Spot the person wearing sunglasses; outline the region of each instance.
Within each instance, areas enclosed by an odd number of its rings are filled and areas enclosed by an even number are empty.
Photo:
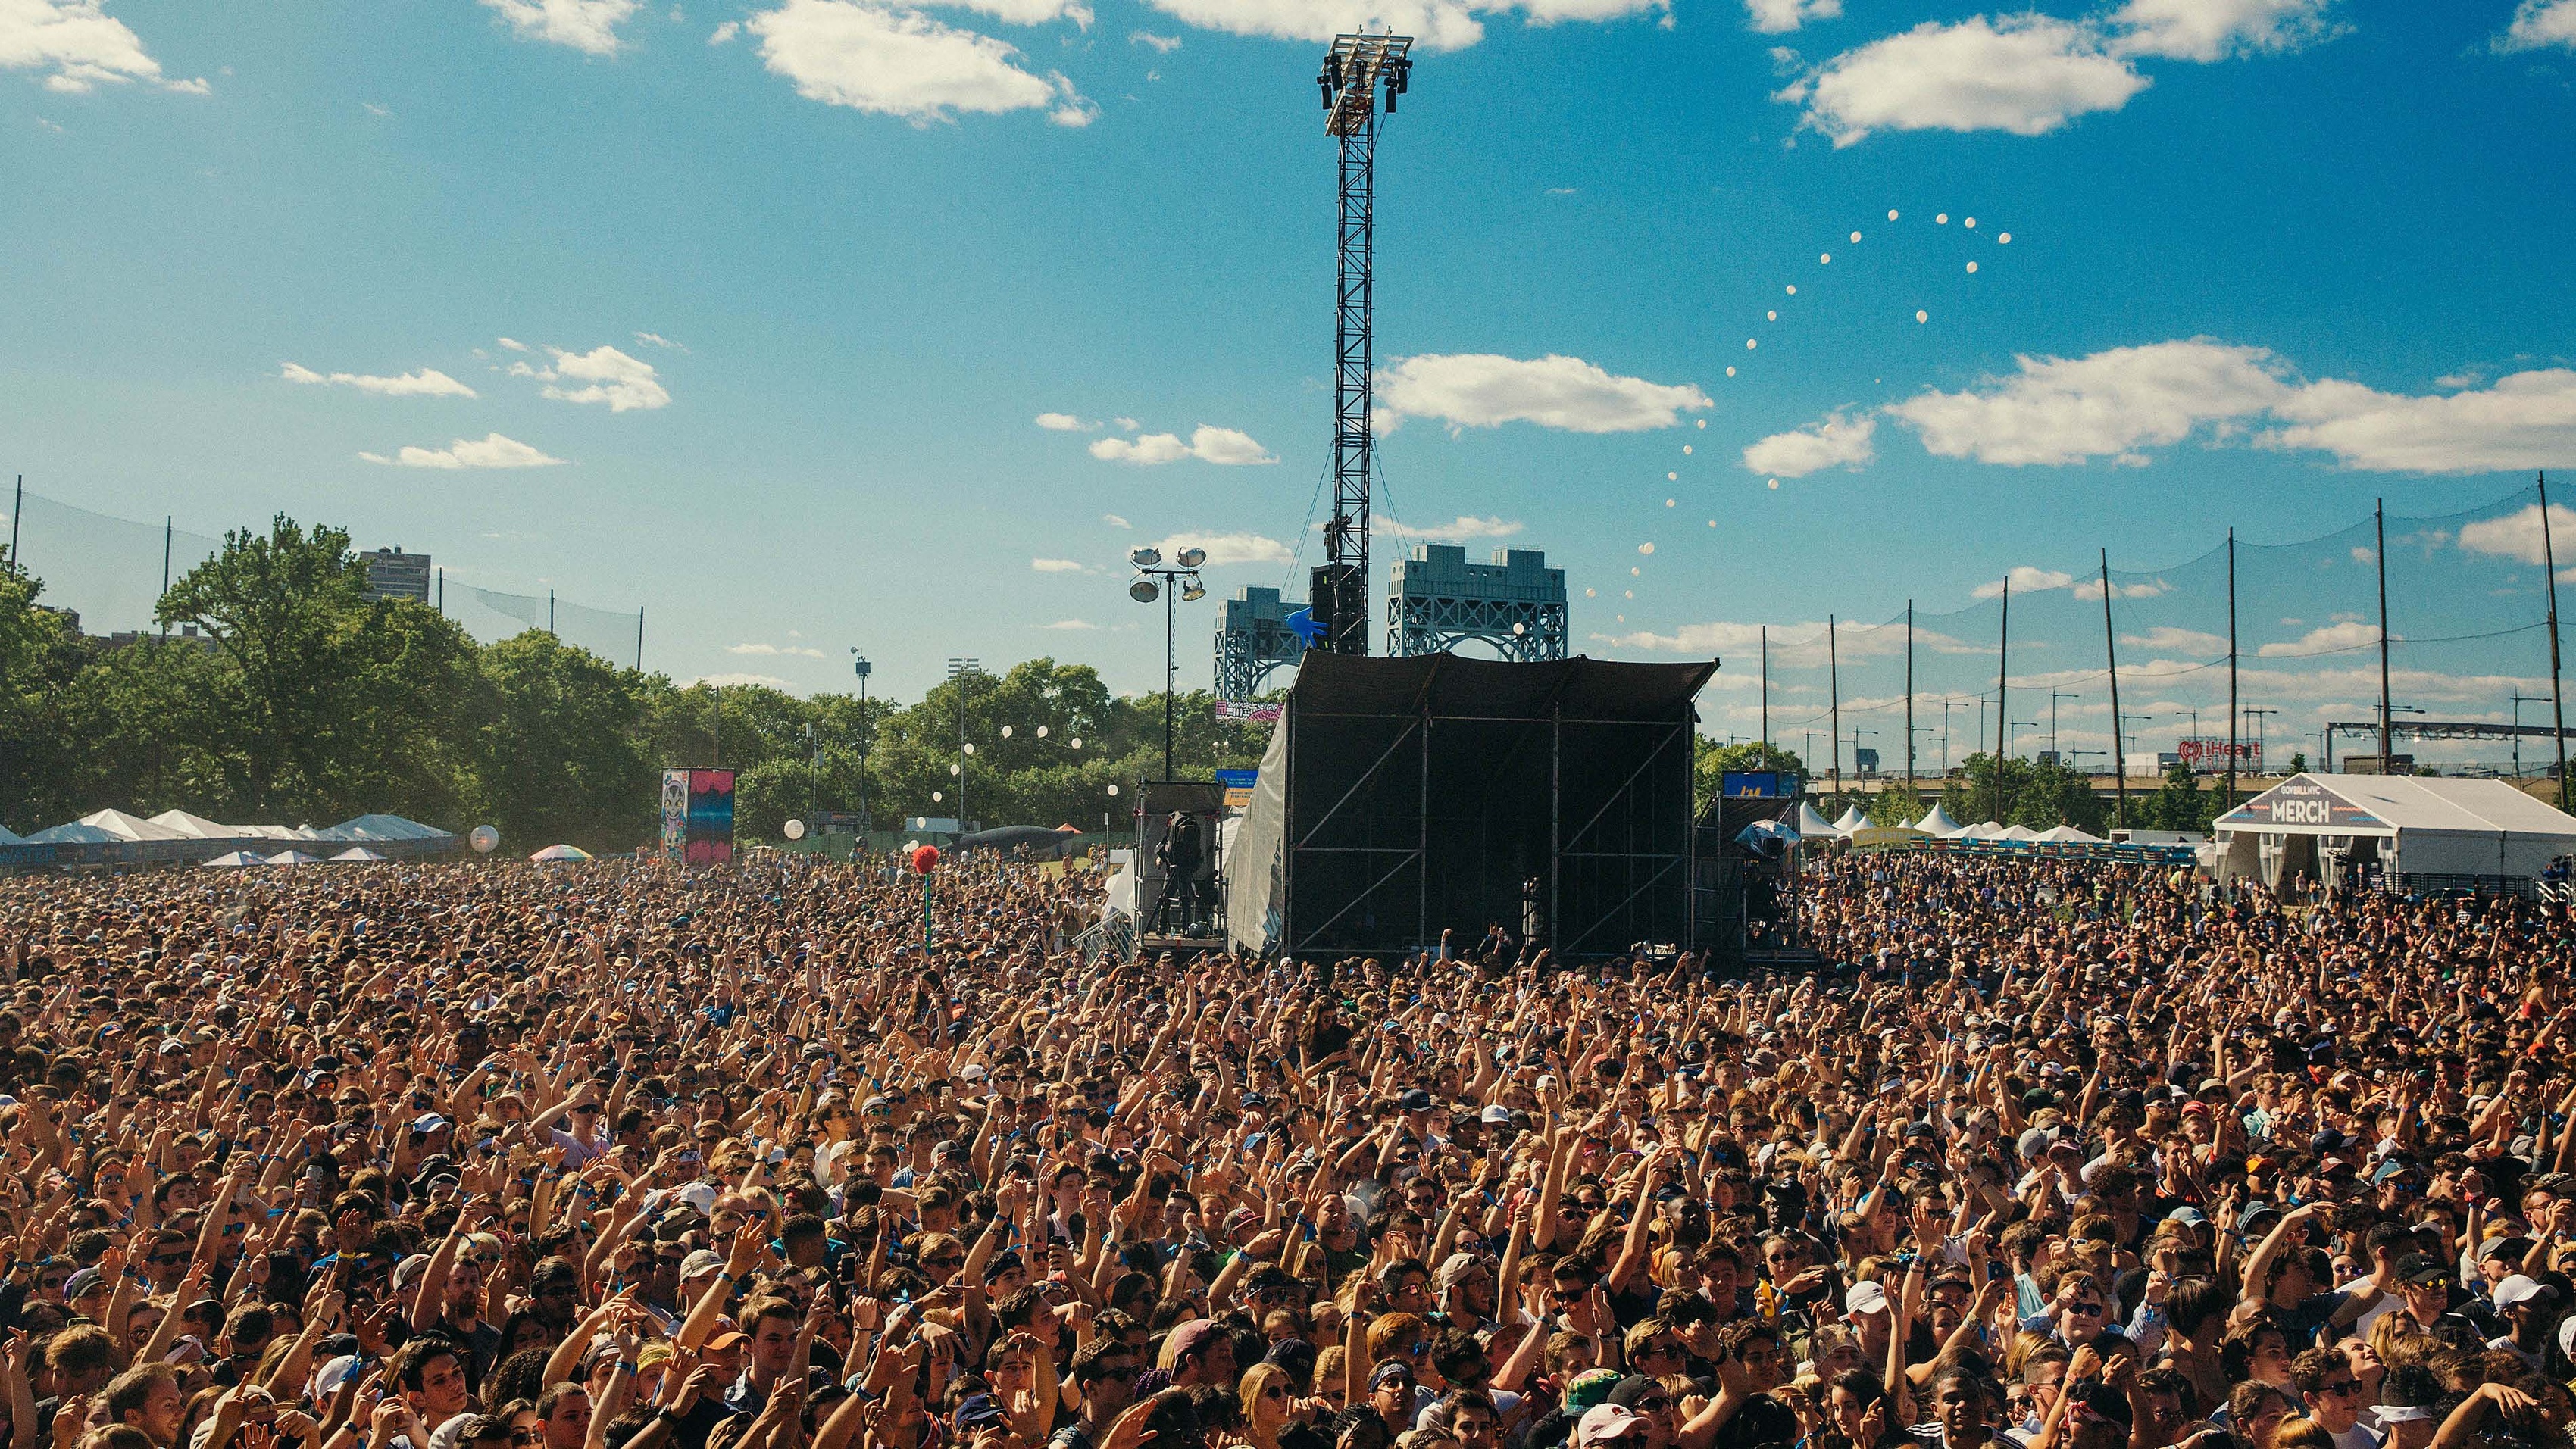
[[[1070,1364],[1071,1378],[1081,1401],[1072,1419],[1057,1429],[1048,1441],[1048,1449],[1100,1449],[1114,1420],[1131,1405],[1137,1372],[1137,1356],[1122,1339],[1112,1334],[1096,1337],[1076,1351]]]

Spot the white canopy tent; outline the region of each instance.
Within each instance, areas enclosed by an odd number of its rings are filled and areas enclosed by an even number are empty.
[[[2021,842],[2035,842],[2042,838],[2040,833],[2025,825],[2016,824],[2003,828],[1993,839]]]
[[[337,863],[361,863],[382,862],[387,858],[362,846],[354,846],[330,857],[330,861]]]
[[[2340,884],[2353,867],[2374,866],[2399,889],[2535,879],[2557,857],[2576,853],[2576,819],[2502,780],[2303,773],[2246,802],[2214,822],[2217,868],[2226,877],[2254,876],[2275,889],[2285,880],[2310,879],[2329,886]]]
[[[199,839],[235,839],[241,833],[234,827],[175,808],[150,817],[150,823],[188,838]]]
[[[269,857],[267,863],[271,865],[291,866],[322,863],[321,858],[310,853],[298,850],[288,849]]]
[[[1834,824],[1827,820],[1808,803],[1801,801],[1798,807],[1794,828],[1802,840],[1813,840],[1837,834]]]
[[[248,851],[236,850],[212,858],[200,863],[204,868],[239,868],[263,866],[269,863],[266,858]]]
[[[1868,822],[1855,805],[1851,805],[1830,827],[1836,834],[1847,837],[1856,831],[1867,827]]]
[[[2037,835],[2039,841],[2049,843],[2075,843],[2096,844],[2105,843],[2103,837],[2093,835],[2069,824],[2061,824]]]
[[[1914,823],[1914,827],[1935,838],[1947,838],[1957,834],[1961,827],[1953,818],[1949,817],[1940,803],[1936,802],[1928,813]]]

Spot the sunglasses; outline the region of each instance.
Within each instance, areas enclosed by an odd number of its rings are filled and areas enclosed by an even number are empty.
[[[2322,1384],[2319,1389],[2320,1393],[2334,1396],[2340,1398],[2352,1396],[2360,1391],[2362,1385],[2356,1380]]]

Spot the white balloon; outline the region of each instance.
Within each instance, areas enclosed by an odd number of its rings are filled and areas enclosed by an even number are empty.
[[[790,818],[782,826],[782,833],[786,839],[792,841],[801,840],[807,832],[804,822],[799,819]]]
[[[964,753],[970,756],[977,752],[976,746],[970,742],[963,746]]]
[[[999,732],[1001,737],[1006,739],[1013,737],[1013,726],[1007,724],[1002,726]]]
[[[1078,750],[1082,748],[1083,744],[1081,737],[1076,736],[1069,740],[1069,747],[1073,749]]]
[[[1979,265],[1976,261],[1972,260],[1966,263],[1965,269],[1967,273],[1974,274],[1978,271]]]
[[[1974,229],[1976,225],[1975,217],[1971,216],[1963,219],[1963,227],[1970,229]]]
[[[1776,321],[1778,315],[1776,310],[1768,310],[1766,313],[1766,320],[1771,321]]]
[[[1829,264],[1831,259],[1830,253],[1820,253],[1819,260],[1821,264]]]
[[[1637,551],[1642,555],[1652,555],[1655,551],[1655,543],[1647,542],[1639,545]]]
[[[1113,797],[1119,795],[1119,786],[1115,784],[1111,784],[1107,786],[1107,794]]]
[[[1589,598],[1596,597],[1597,593],[1596,589],[1589,587],[1585,588],[1585,597]]]
[[[1042,725],[1037,728],[1036,733],[1037,738],[1045,738],[1049,736],[1050,732],[1050,726]]]
[[[962,772],[962,768],[959,764],[953,763],[949,767],[949,771],[952,777],[960,776]]]
[[[1673,508],[1677,506],[1677,500],[1669,497],[1665,502],[1665,506],[1669,509]]]
[[[1859,243],[1862,238],[1862,234],[1856,230],[1849,233],[1849,241],[1855,244]]]
[[[1693,454],[1693,445],[1685,443],[1682,449],[1686,456]]]
[[[1730,366],[1725,369],[1725,375],[1731,378],[1737,375],[1735,366]]]
[[[1746,350],[1755,350],[1758,346],[1758,341],[1749,337],[1746,341]]]
[[[1641,577],[1641,569],[1633,566],[1630,570],[1632,577]]]
[[[1779,488],[1779,481],[1775,478],[1768,481],[1768,488],[1775,491]]]
[[[1997,235],[1997,243],[2000,245],[2010,244],[2012,238],[2010,232],[2004,232]]]
[[[1899,212],[1895,209],[1890,209],[1887,213],[1887,219],[1892,222],[1898,220],[1899,216]]]
[[[1919,325],[1928,322],[1928,311],[1918,309],[1915,315]]]
[[[934,791],[933,798],[933,803],[940,803],[944,801],[944,792]]]
[[[1797,289],[1794,284],[1788,284],[1785,289],[1787,295],[1796,295]]]
[[[1695,421],[1698,429],[1705,430],[1707,426],[1707,419],[1699,419]]]
[[[1677,481],[1677,472],[1668,471],[1667,476],[1667,481]]]
[[[1941,213],[1936,215],[1936,225],[1946,225],[1948,221],[1948,217],[1946,213]]]

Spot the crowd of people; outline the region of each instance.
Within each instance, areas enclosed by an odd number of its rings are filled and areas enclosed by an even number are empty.
[[[1808,863],[1792,899],[1823,970],[1742,980],[1687,955],[1562,964],[1496,925],[1471,947],[1375,960],[1085,959],[1096,878],[988,861],[934,876],[927,942],[920,885],[831,864],[771,862],[686,873],[634,864],[19,877],[0,883],[0,1372],[8,1449],[1895,1449],[2433,1449],[2568,1443],[2576,1222],[2569,921],[2556,904],[2339,895],[2300,909],[2156,868],[1848,854]]]

